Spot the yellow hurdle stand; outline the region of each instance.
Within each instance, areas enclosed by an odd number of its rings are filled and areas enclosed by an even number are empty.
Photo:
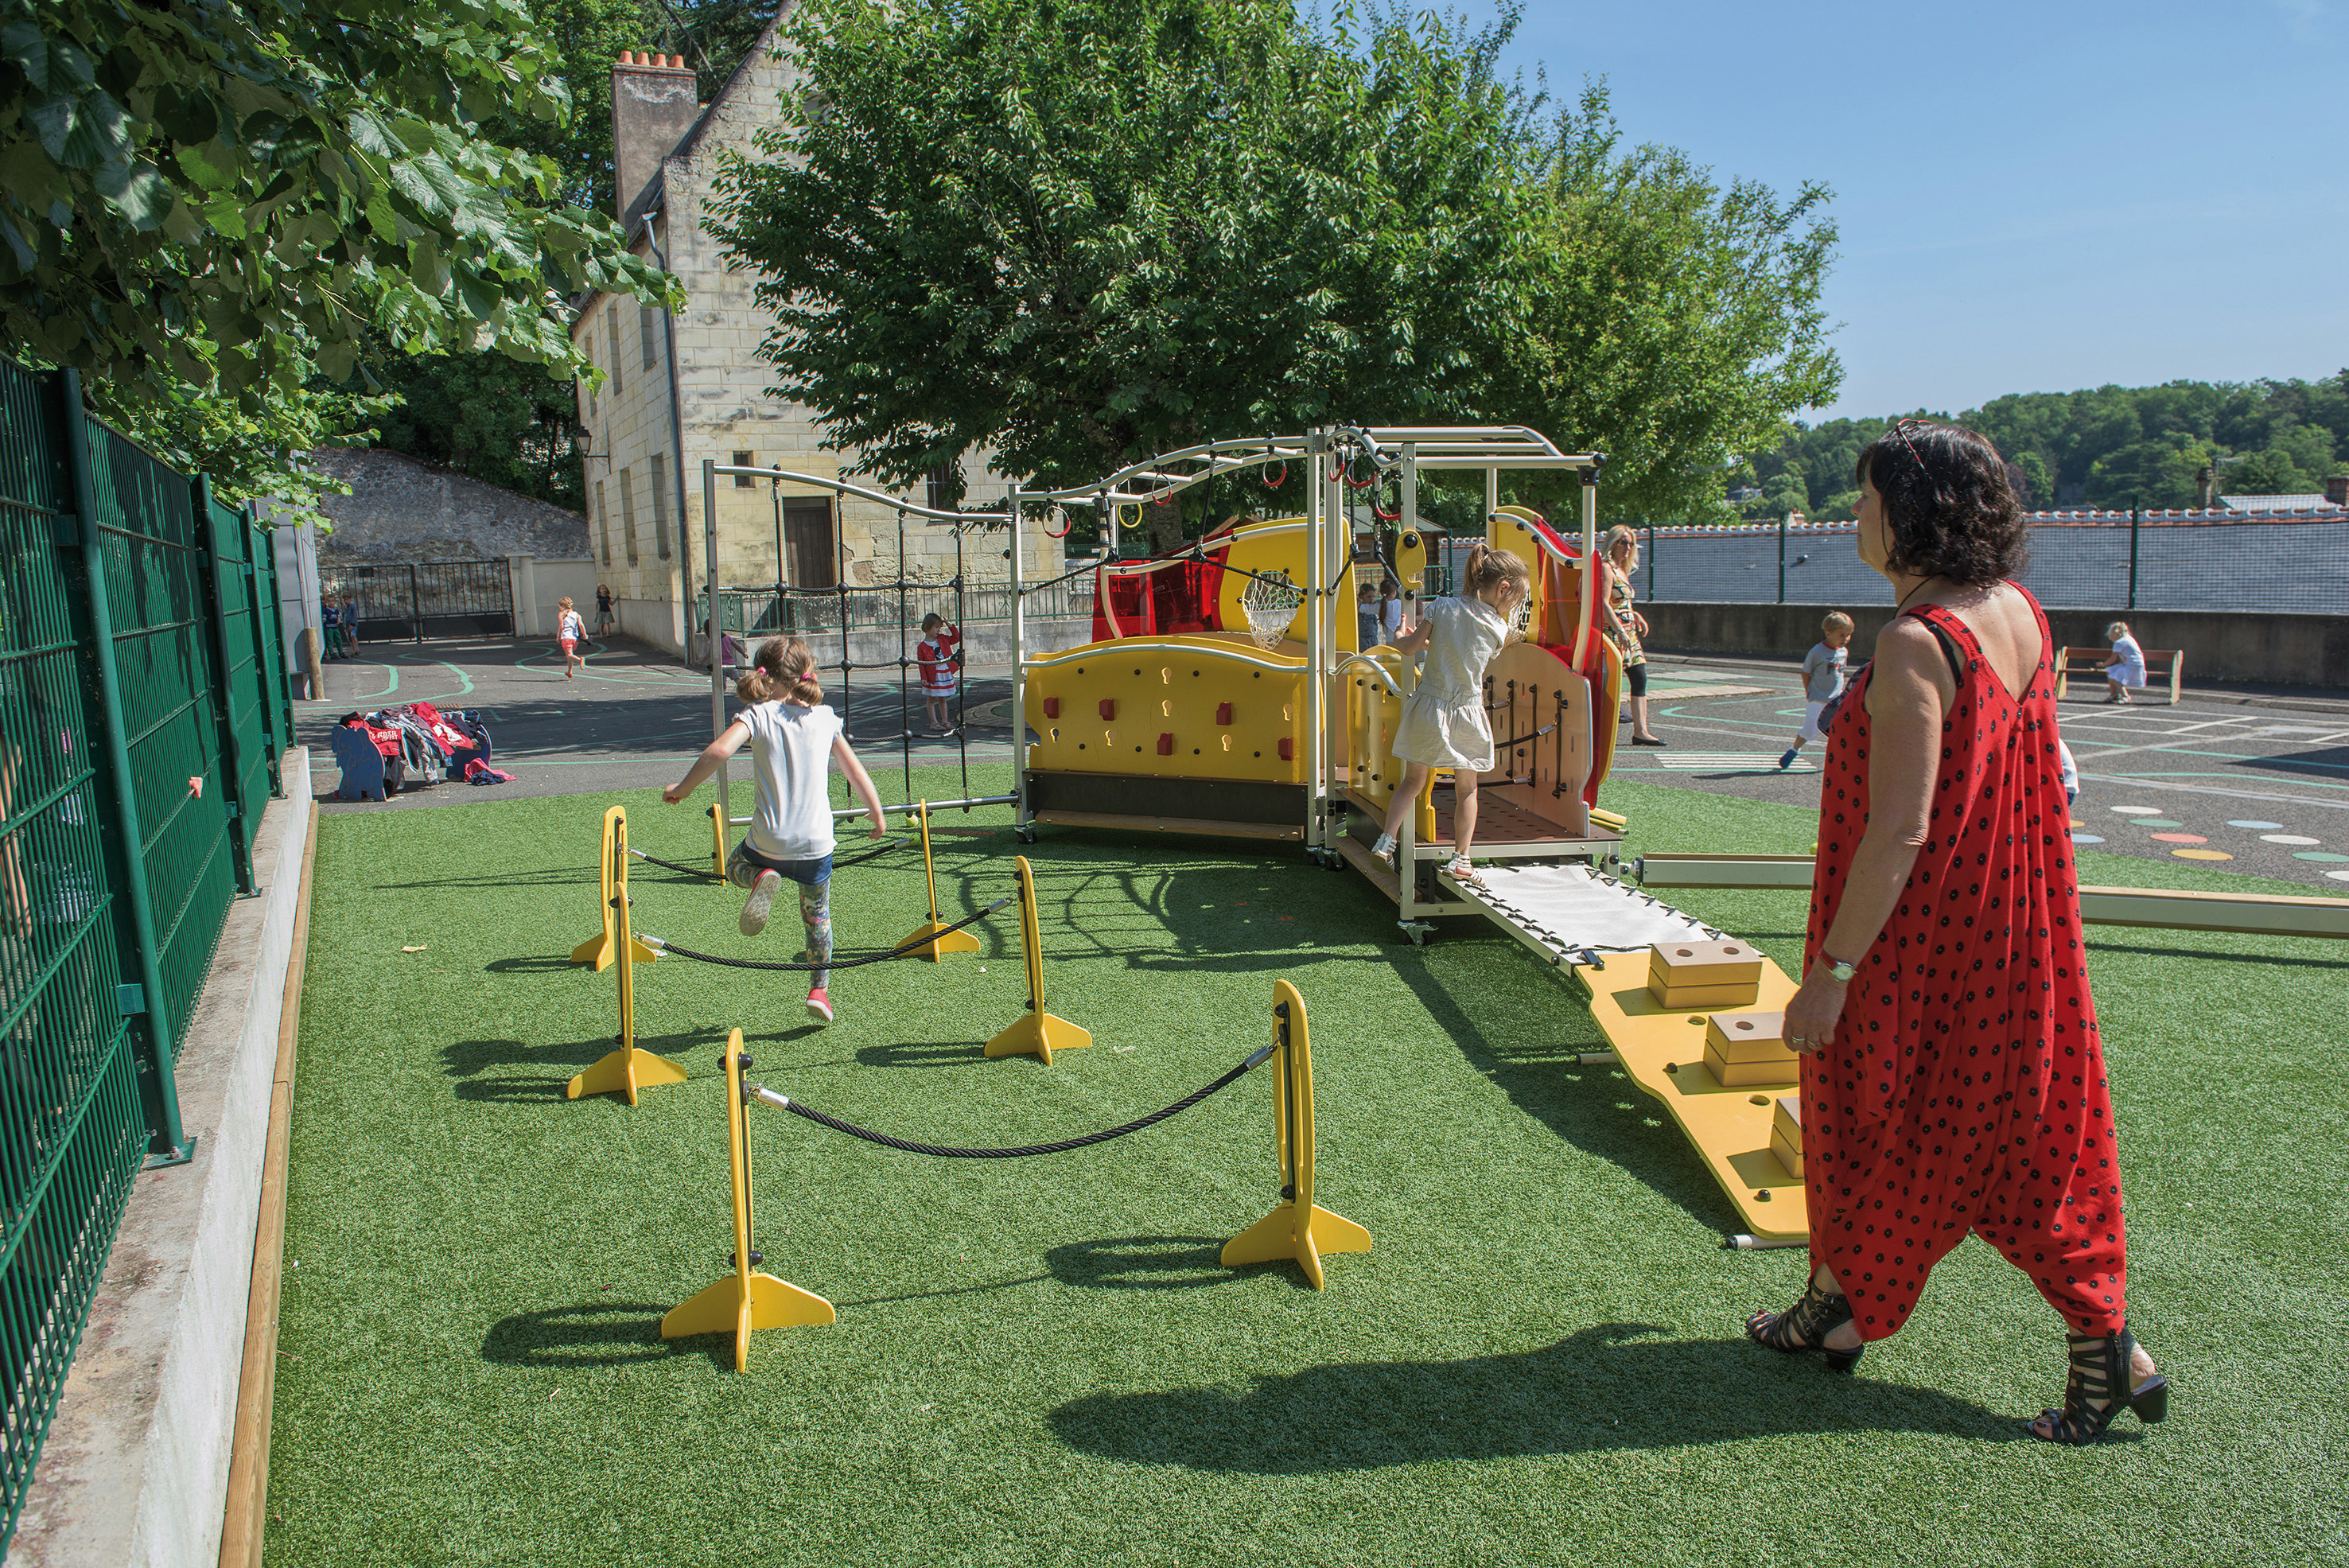
[[[1019,1054],[1036,1054],[1050,1066],[1055,1050],[1069,1050],[1091,1045],[1092,1037],[1086,1030],[1049,1013],[1044,1007],[1040,936],[1031,868],[1025,856],[1015,858],[1029,998],[1027,1013],[988,1043],[983,1054],[991,1058]]]
[[[611,964],[616,957],[614,900],[616,890],[625,890],[627,855],[625,845],[625,808],[615,806],[605,812],[603,821],[601,862],[599,871],[603,927],[598,934],[574,947],[571,961],[591,965],[597,973]],[[633,955],[641,961],[655,961],[659,955],[639,941]],[[616,853],[616,833],[621,841]]]
[[[633,1016],[633,968],[636,961],[656,959],[656,954],[633,935],[627,880],[626,824],[623,808],[615,806],[606,813],[605,827],[605,854],[604,877],[608,940],[617,959],[620,1031],[617,1048],[568,1082],[566,1097],[620,1092],[631,1106],[636,1104],[639,1089],[685,1082],[686,1069],[656,1054],[635,1048]]]
[[[722,806],[713,804],[706,810],[711,825],[713,838],[712,875],[722,884],[727,881],[727,861],[729,857],[728,826]]]
[[[826,1299],[756,1269],[762,1258],[751,1246],[752,1184],[742,1071],[754,1064],[742,1051],[743,1035],[738,1027],[730,1032],[725,1047],[727,1128],[731,1182],[734,1271],[664,1314],[659,1327],[664,1340],[731,1332],[734,1336],[734,1366],[738,1373],[745,1371],[753,1330],[830,1324],[836,1320],[835,1309]]]
[[[1309,1025],[1301,996],[1288,981],[1275,981],[1274,1031],[1280,1058],[1275,1101],[1277,1159],[1283,1180],[1281,1204],[1224,1247],[1220,1262],[1226,1268],[1293,1258],[1317,1291],[1325,1288],[1320,1253],[1371,1251],[1372,1241],[1365,1228],[1314,1203],[1315,1132]]]
[[[950,929],[940,921],[932,855],[929,822],[926,801],[918,803],[917,812],[928,901],[928,919],[897,945],[901,950],[920,943],[909,955],[935,962],[941,961],[946,954],[958,952],[978,952],[982,943],[967,930]]]

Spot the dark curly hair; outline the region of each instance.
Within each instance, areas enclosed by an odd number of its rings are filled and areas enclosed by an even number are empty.
[[[1866,478],[1883,499],[1889,530],[1889,567],[1903,574],[1945,577],[1968,586],[1985,586],[2019,574],[2028,560],[2023,511],[2003,460],[1992,441],[1974,431],[1949,423],[1912,420],[1895,424],[1860,452],[1854,470],[1855,484]]]

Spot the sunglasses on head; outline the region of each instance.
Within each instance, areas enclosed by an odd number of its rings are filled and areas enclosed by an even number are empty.
[[[1909,435],[1909,427],[1925,428],[1924,421],[1912,418],[1905,418],[1897,421],[1893,427],[1893,433],[1897,434],[1918,463],[1921,472],[1930,472],[1929,467]]]

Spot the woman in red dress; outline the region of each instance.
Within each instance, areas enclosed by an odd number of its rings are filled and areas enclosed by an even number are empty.
[[[1986,439],[1954,426],[1903,420],[1859,456],[1858,554],[1891,581],[1900,607],[1829,720],[1814,896],[1802,985],[1785,1014],[1789,1045],[1806,1054],[1800,1084],[1813,1275],[1805,1294],[1785,1313],[1755,1313],[1745,1327],[1757,1343],[1785,1353],[1817,1351],[1839,1372],[1908,1319],[1934,1263],[1975,1232],[2023,1270],[2065,1322],[2071,1352],[2064,1404],[2026,1428],[2050,1442],[2093,1442],[2125,1405],[2147,1422],[2166,1416],[2168,1386],[2125,1323],[2126,1247],[2114,1118],[2081,940],[2077,886],[2058,761],[2052,636],[2035,599],[2006,578],[2022,565],[2024,527],[2000,455]]]

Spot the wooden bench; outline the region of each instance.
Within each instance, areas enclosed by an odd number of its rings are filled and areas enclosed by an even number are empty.
[[[2060,701],[2066,695],[2069,680],[2075,678],[2101,685],[2109,680],[2102,665],[2110,653],[2109,646],[2090,646],[2060,649],[2056,697]],[[2180,700],[2183,650],[2144,649],[2147,684],[2139,690],[2156,691],[2166,678],[2168,703],[2175,706]]]

